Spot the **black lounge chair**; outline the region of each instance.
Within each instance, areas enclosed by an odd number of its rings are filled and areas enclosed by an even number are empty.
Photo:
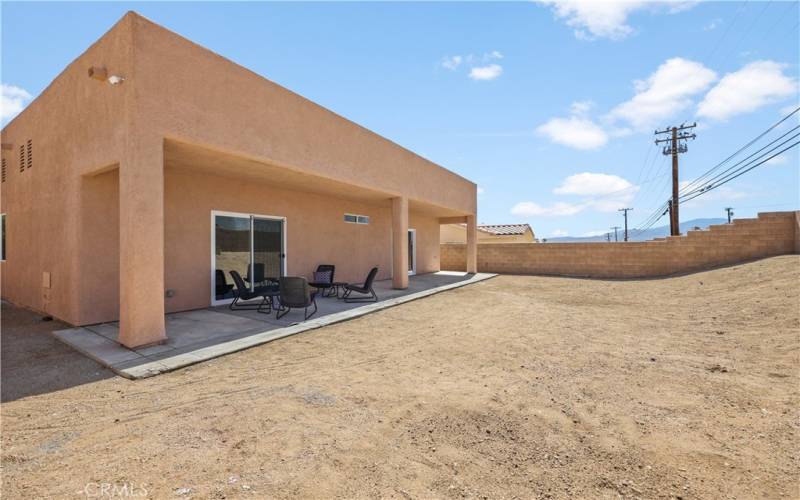
[[[377,302],[378,298],[373,288],[373,282],[378,271],[378,267],[373,267],[369,272],[366,279],[362,285],[350,284],[344,286],[345,290],[342,298],[347,302]],[[351,293],[354,292],[365,295],[369,295],[369,297],[351,297]]]
[[[323,297],[327,297],[331,296],[336,292],[336,288],[333,286],[335,271],[335,265],[321,264],[317,268],[314,274],[314,281],[309,282],[309,285],[320,290]],[[323,281],[318,278],[321,273],[329,273],[327,281]]]
[[[226,279],[224,271],[217,269],[215,272],[215,280],[216,296],[219,298],[223,298],[229,294],[233,288],[233,285],[229,284]]]
[[[272,303],[271,299],[279,293],[274,287],[262,286],[256,287],[251,291],[246,285],[240,274],[236,270],[231,270],[230,273],[236,286],[237,291],[234,299],[229,306],[229,309],[233,311],[242,310],[254,310],[265,313],[270,313],[272,309]],[[240,304],[240,302],[254,300],[252,299],[262,298],[261,303]],[[266,311],[261,310],[266,306]]]
[[[265,276],[265,267],[264,263],[253,263],[253,272],[254,276],[251,278],[251,269],[248,265],[247,274],[245,280],[249,283],[256,284],[265,282],[267,279]]]
[[[280,307],[276,315],[278,319],[284,316],[293,308],[304,308],[304,321],[317,312],[316,296],[316,292],[312,292],[308,282],[304,277],[281,277],[279,280],[279,295]],[[308,315],[308,308],[313,305],[314,310]]]

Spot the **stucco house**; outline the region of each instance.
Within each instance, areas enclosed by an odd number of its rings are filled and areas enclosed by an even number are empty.
[[[477,242],[482,244],[485,243],[532,243],[536,242],[535,236],[533,231],[529,224],[481,224],[477,225]],[[453,243],[466,243],[468,230],[467,224],[463,223],[459,224],[449,224],[441,226],[440,235],[440,241],[442,244]]]
[[[337,279],[360,282],[372,266],[380,267],[379,279],[391,279],[395,288],[408,287],[408,274],[439,271],[439,224],[465,223],[470,250],[467,270],[476,271],[476,185],[372,132],[136,14],[131,11],[66,68],[32,103],[2,130],[2,175],[0,210],[3,214],[2,297],[10,302],[48,314],[76,326],[120,320],[119,342],[132,348],[165,340],[165,313],[206,307],[231,300],[217,272],[238,269],[242,275],[259,263],[268,275],[309,275],[320,262],[337,265]]]

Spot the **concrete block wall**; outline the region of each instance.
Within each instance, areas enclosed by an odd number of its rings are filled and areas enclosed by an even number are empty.
[[[732,224],[714,225],[705,230],[689,231],[686,235],[643,242],[612,243],[478,244],[478,271],[513,274],[535,274],[615,278],[654,277],[699,270],[776,255],[800,253],[800,212],[759,213],[756,219],[736,219]],[[466,259],[465,244],[442,244],[440,257],[442,270],[464,271]]]

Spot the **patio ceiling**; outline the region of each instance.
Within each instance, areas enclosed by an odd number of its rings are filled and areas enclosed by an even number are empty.
[[[394,195],[365,187],[355,185],[316,175],[308,174],[286,166],[282,166],[183,142],[167,139],[164,146],[165,167],[169,168],[204,172],[210,174],[267,183],[273,186],[283,187],[287,189],[317,193],[340,198],[381,205],[386,205]],[[408,201],[410,210],[428,215],[439,217],[461,216],[466,214],[461,212],[412,199]]]

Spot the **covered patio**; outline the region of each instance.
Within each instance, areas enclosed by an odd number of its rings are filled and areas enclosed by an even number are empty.
[[[275,313],[267,314],[252,310],[232,311],[225,305],[164,315],[167,341],[162,344],[139,348],[128,348],[118,343],[119,322],[110,322],[53,332],[56,338],[122,376],[133,379],[145,378],[317,328],[355,318],[424,297],[491,278],[494,274],[475,274],[443,271],[409,277],[407,289],[393,289],[392,280],[375,281],[374,288],[380,300],[374,303],[348,303],[334,296],[317,298],[318,312],[303,322],[303,310],[294,310],[277,320]]]

